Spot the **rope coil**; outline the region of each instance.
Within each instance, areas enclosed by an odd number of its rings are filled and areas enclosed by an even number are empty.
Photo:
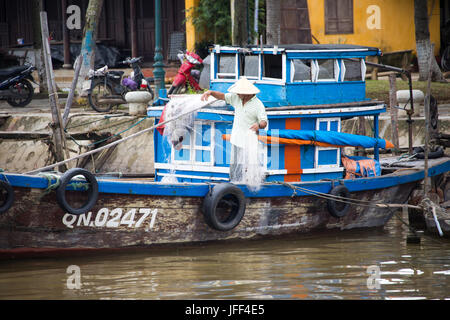
[[[57,173],[48,172],[42,173],[42,172],[37,175],[46,178],[48,181],[48,185],[41,196],[41,199],[52,191],[58,188],[60,184],[60,180],[61,178],[59,174]],[[55,179],[57,181],[54,183],[51,182]]]

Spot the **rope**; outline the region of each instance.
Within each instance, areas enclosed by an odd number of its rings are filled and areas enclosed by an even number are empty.
[[[121,143],[145,133],[152,131],[155,129],[168,123],[176,120],[182,117],[187,115],[187,114],[195,112],[207,106],[208,106],[217,101],[218,100],[214,100],[194,109],[181,114],[165,121],[159,123],[149,128],[142,130],[127,137],[115,141],[96,149],[92,150],[80,155],[58,162],[51,165],[47,166],[25,173],[26,174],[33,174],[56,167],[74,160],[96,153]]]
[[[52,173],[46,172],[44,173],[39,173],[38,175],[43,177],[47,179],[48,181],[48,185],[46,189],[44,191],[40,198],[42,199],[44,196],[48,194],[53,190],[59,187],[60,183],[60,176],[56,173]],[[52,184],[52,180],[56,178],[56,182]]]
[[[145,116],[145,117],[136,122],[126,129],[123,130],[113,135],[103,139],[94,142],[89,144],[85,145],[78,143],[76,139],[74,139],[69,133],[69,138],[77,145],[86,148],[97,145],[110,139],[116,137],[125,132],[133,128],[146,119],[150,117],[149,116]],[[113,127],[121,125],[128,122],[132,121],[133,119],[116,124],[114,124],[108,127],[104,128],[101,129],[103,130],[108,129]],[[94,121],[95,122],[98,120]]]
[[[311,194],[318,197],[351,204],[355,205],[359,205],[365,207],[378,208],[382,207],[390,211],[391,214],[399,219],[413,234],[417,236],[417,230],[411,226],[406,222],[398,215],[398,211],[393,211],[389,204],[376,202],[370,201],[361,200],[342,197],[324,193],[296,186],[286,182],[281,182],[277,181],[272,183],[284,185],[294,190],[292,197],[296,196],[295,190],[298,189],[306,193]],[[430,236],[423,235],[429,239],[438,243],[442,244],[442,242],[433,238]],[[409,207],[424,209],[419,207],[413,206]],[[402,207],[406,207],[410,205],[402,205]]]
[[[435,206],[432,206],[432,212],[434,221],[438,230],[440,236],[442,237],[443,235],[443,233],[439,222],[437,218]]]
[[[101,143],[110,139],[116,137],[125,132],[133,128],[139,124],[146,119],[150,117],[148,116],[146,116],[144,117],[126,129],[123,130],[111,136],[100,140],[90,144],[85,147],[87,147],[95,145]]]
[[[102,118],[91,121],[85,122],[78,125],[73,126],[64,128],[64,131],[67,132],[67,130],[83,126],[83,127],[90,124],[105,120],[109,120],[110,118],[117,117],[117,115],[106,115]],[[124,115],[119,115],[122,116]]]
[[[388,208],[388,204],[376,202],[374,206],[374,201],[370,201],[348,198],[340,196],[333,195],[301,187],[292,185],[292,184],[285,182],[276,181],[271,183],[280,184],[289,187],[294,191],[293,196],[297,195],[296,190],[322,198],[324,198],[328,200],[332,200],[340,202],[352,204],[356,205],[356,204],[367,207],[379,208],[381,206],[385,206]]]
[[[79,181],[81,182],[71,182],[71,183],[67,185],[71,187],[75,190],[82,190],[87,191],[89,188],[90,183],[83,182]]]

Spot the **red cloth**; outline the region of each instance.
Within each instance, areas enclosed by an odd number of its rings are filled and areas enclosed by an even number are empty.
[[[158,124],[164,122],[165,120],[164,121],[165,116],[165,112],[166,106],[165,106],[162,112],[161,117],[158,123]],[[163,125],[161,126],[160,126],[156,128],[158,132],[162,135],[164,134],[164,130],[165,126]]]

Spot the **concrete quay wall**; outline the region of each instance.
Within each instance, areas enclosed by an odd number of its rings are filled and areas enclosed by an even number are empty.
[[[147,132],[137,137],[118,144],[108,159],[101,168],[94,168],[99,172],[144,173],[154,173],[153,134]],[[8,172],[24,173],[54,163],[49,161],[49,146],[42,140],[30,140],[24,141],[5,139],[0,141],[0,168]],[[78,114],[68,123],[69,133],[95,130],[100,133],[108,132],[112,134],[117,134],[124,130],[128,130],[119,135],[125,137],[154,125],[154,120],[149,118],[145,119],[130,129],[128,128],[143,118],[141,117],[124,116],[107,118],[97,113],[84,115]],[[3,116],[3,123],[0,127],[0,131],[51,132],[47,125],[52,122],[51,115],[47,113],[39,113],[35,114],[15,114],[8,117]],[[67,144],[71,157],[89,150],[79,145],[87,145],[93,142],[89,140],[75,142],[68,138]],[[69,163],[69,168],[77,165],[77,159]],[[92,169],[92,161],[87,168]],[[98,153],[106,152],[106,150]]]

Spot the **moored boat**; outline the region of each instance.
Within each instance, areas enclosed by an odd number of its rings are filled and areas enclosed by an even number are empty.
[[[407,203],[411,193],[425,177],[424,163],[420,162],[409,168],[398,168],[390,162],[385,166],[379,156],[379,149],[392,147],[389,141],[379,138],[378,116],[387,110],[383,102],[365,99],[365,57],[380,54],[377,48],[346,45],[289,45],[241,48],[216,46],[211,54],[210,88],[224,92],[242,76],[252,80],[261,91],[258,97],[265,105],[270,129],[259,133],[264,180],[257,187],[243,183],[230,182],[230,144],[226,137],[231,130],[234,114],[230,105],[207,103],[190,114],[191,125],[176,133],[183,137],[176,144],[158,131],[154,131],[155,177],[142,179],[97,176],[81,168],[75,168],[61,174],[38,171],[25,174],[1,173],[3,202],[0,207],[0,255],[9,256],[38,249],[42,251],[131,248],[222,240],[240,240],[294,233],[299,234],[317,231],[381,227],[393,216],[395,206]],[[360,116],[370,117],[373,125],[373,137],[359,136],[341,132],[343,121]],[[450,157],[429,160],[427,171],[430,178],[450,172]],[[345,155],[343,147],[357,147],[373,148],[373,158],[362,158]],[[168,104],[156,104],[148,108],[148,115],[160,121]],[[176,120],[164,118],[155,129]],[[194,96],[181,96],[193,100]]]

